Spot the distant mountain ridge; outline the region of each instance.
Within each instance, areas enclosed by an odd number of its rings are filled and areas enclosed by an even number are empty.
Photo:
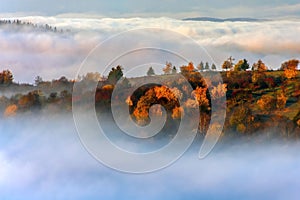
[[[197,17],[193,18],[185,18],[181,20],[188,21],[201,21],[218,22],[255,22],[266,21],[266,19],[247,18],[221,18],[205,17]]]

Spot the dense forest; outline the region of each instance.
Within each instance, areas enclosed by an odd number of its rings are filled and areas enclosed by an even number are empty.
[[[18,19],[11,19],[13,20],[7,19],[9,20],[4,19],[2,20],[0,20],[0,27],[2,30],[11,31],[17,31],[44,32],[49,32],[58,33],[71,32],[71,30],[69,29],[63,30],[65,29],[60,29],[54,26],[54,27],[48,24],[42,24],[40,25],[29,22],[22,21]]]
[[[179,70],[168,61],[163,69],[164,74],[156,75],[151,66],[144,77],[129,78],[122,79],[122,90],[125,91],[131,87],[135,79],[158,79],[173,87],[167,87],[162,84],[158,85],[146,85],[139,88],[130,96],[126,99],[132,118],[138,123],[145,126],[149,121],[149,108],[155,104],[162,104],[167,112],[169,124],[173,125],[180,121],[182,114],[192,117],[198,113],[192,110],[196,108],[200,110],[199,133],[204,134],[207,130],[211,117],[211,100],[218,100],[218,98],[226,97],[226,118],[224,130],[224,134],[233,134],[252,135],[266,131],[271,137],[276,136],[287,138],[300,138],[300,78],[298,68],[299,60],[294,59],[283,62],[279,70],[271,70],[260,60],[253,64],[251,69],[246,58],[235,63],[231,57],[222,64],[223,71],[217,71],[215,65],[201,62],[196,68],[192,62],[178,68]],[[110,107],[112,95],[115,85],[123,76],[123,69],[120,65],[112,69],[106,78],[95,71],[73,80],[69,80],[65,77],[46,82],[39,75],[35,79],[35,85],[14,83],[13,76],[11,70],[5,70],[0,73],[0,111],[3,117],[11,117],[23,113],[33,113],[44,111],[48,113],[72,112],[72,90],[75,82],[80,83],[82,88],[86,88],[89,82],[98,82],[95,98],[95,104],[97,112],[110,112]],[[178,74],[182,74],[192,87],[191,98],[182,99],[187,90],[183,80],[173,78]],[[89,95],[93,91],[83,90],[82,96]],[[161,115],[162,111],[157,109],[154,114]],[[221,74],[223,81],[219,81],[217,74]],[[180,105],[179,100],[184,103]]]

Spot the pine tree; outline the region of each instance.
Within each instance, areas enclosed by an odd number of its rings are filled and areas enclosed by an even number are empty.
[[[207,61],[205,64],[205,70],[209,70],[210,69],[209,64]]]
[[[216,70],[217,69],[215,64],[213,63],[211,68],[213,69],[211,70]]]
[[[155,75],[154,69],[151,67],[150,67],[147,72],[148,77],[149,76],[151,76]]]
[[[204,63],[201,61],[199,65],[198,64],[197,68],[199,71],[203,71],[204,69]]]

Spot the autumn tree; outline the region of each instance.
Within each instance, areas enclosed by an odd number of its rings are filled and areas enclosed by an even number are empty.
[[[175,107],[172,111],[172,118],[175,119],[180,119],[184,114],[184,109],[181,107]]]
[[[166,62],[166,64],[164,68],[163,69],[164,73],[166,74],[170,74],[170,73],[172,69],[172,63],[170,62]]]
[[[241,71],[242,70],[241,67],[243,63],[243,60],[239,60],[237,64],[234,65],[234,71]]]
[[[268,70],[268,67],[262,62],[263,61],[259,59],[258,62],[253,64],[252,69],[254,71],[256,71],[263,72]]]
[[[281,64],[281,66],[280,70],[284,70],[289,69],[296,70],[299,64],[299,60],[295,59],[290,59],[292,60],[289,60]]]
[[[298,73],[298,71],[296,70],[289,69],[285,69],[284,72],[284,76],[288,79],[292,79],[296,77],[297,77]]]
[[[247,60],[245,59],[241,60],[237,61],[239,62],[234,66],[234,71],[247,71],[245,70],[249,69],[249,65]]]
[[[276,98],[276,107],[279,109],[284,109],[286,105],[286,103],[288,98],[287,97],[282,90],[278,92],[277,91]]]
[[[5,70],[1,72],[0,73],[0,84],[3,84],[8,85],[12,83],[13,83],[13,75],[11,71],[9,70]]]
[[[189,72],[193,72],[195,70],[193,62],[189,62],[187,68]]]
[[[196,101],[198,101],[199,106],[204,112],[204,110],[208,110],[209,105],[209,101],[207,97],[207,88],[197,87],[192,93],[192,95]]]
[[[198,64],[197,68],[199,71],[203,71],[204,69],[204,63],[201,61],[199,65]]]
[[[227,84],[225,84],[219,83],[218,86],[214,86],[212,90],[211,91],[211,98],[214,100],[220,99],[221,98],[225,96],[226,96],[227,88]]]
[[[269,69],[268,68],[262,61],[263,60],[258,60],[258,62],[253,64],[252,68],[253,72],[252,71],[252,76],[251,78],[253,83],[263,88],[266,87],[268,87],[268,85],[265,81],[266,77],[267,77],[265,72]]]
[[[276,98],[272,97],[274,96],[269,95],[265,94],[267,95],[263,95],[257,102],[257,104],[261,110],[267,112],[267,113],[270,112],[276,108]]]
[[[254,119],[254,118],[250,109],[247,107],[243,105],[242,105],[235,108],[234,109],[229,118],[229,124],[239,132],[241,133],[245,133],[252,123],[252,122]]]
[[[187,66],[184,65],[180,67],[181,72],[184,74],[189,74],[195,70],[193,63],[194,62],[189,62]]]
[[[151,67],[150,67],[147,72],[147,76],[151,76],[155,75],[154,69]]]
[[[155,86],[147,91],[138,101],[136,106],[132,114],[138,122],[138,123],[142,124],[146,124],[149,120],[149,109],[152,105],[156,104],[160,104],[165,107],[167,111],[170,115],[171,117],[174,108],[179,106],[178,98],[175,95],[168,87],[162,86]]]
[[[297,68],[299,64],[299,60],[295,59],[293,59],[288,61],[287,61],[283,63],[282,64],[280,69],[283,70],[284,70],[284,74],[286,78],[291,79],[295,78],[296,77],[298,73]]]
[[[234,65],[233,62],[233,61],[236,59],[232,58],[232,56],[231,56],[225,61],[224,62],[222,65],[222,69],[225,69],[226,71],[231,69]]]
[[[222,69],[229,70],[233,67],[232,66],[231,63],[227,60],[223,62],[225,63],[222,64]]]

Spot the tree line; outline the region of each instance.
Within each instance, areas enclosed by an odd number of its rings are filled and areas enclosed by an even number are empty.
[[[48,24],[39,25],[31,22],[25,22],[18,19],[10,20],[9,18],[8,20],[2,19],[4,20],[0,20],[0,27],[7,26],[13,30],[16,29],[27,28],[32,31],[46,32],[61,33],[67,32],[71,32],[71,30],[69,29],[63,30],[65,29],[60,29],[55,26],[52,26]]]

